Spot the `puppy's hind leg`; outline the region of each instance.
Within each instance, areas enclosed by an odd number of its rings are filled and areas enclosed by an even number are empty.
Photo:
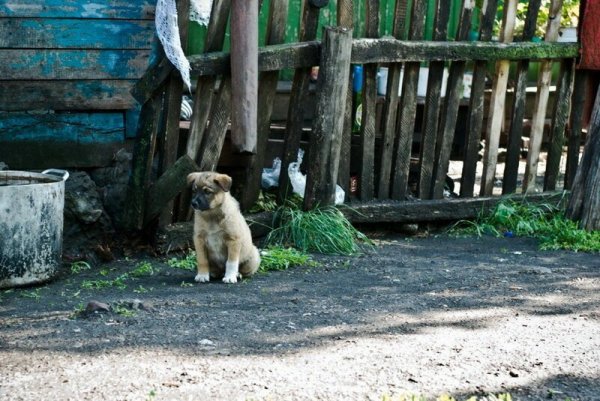
[[[258,271],[260,264],[261,260],[259,252],[257,248],[254,245],[251,253],[251,257],[240,265],[239,269],[242,276],[247,277],[252,275]]]

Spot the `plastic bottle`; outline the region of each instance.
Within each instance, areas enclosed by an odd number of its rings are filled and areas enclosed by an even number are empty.
[[[363,69],[362,65],[354,65],[352,70],[353,74],[353,79],[352,90],[353,94],[352,103],[352,133],[358,133],[360,132],[362,117],[362,103],[363,81]]]

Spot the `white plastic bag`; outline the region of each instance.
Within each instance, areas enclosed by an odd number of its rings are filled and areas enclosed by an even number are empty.
[[[279,158],[275,158],[273,162],[273,168],[263,168],[261,176],[261,187],[264,189],[268,189],[272,187],[277,187],[278,185],[281,167],[281,161]]]
[[[299,149],[298,154],[297,161],[290,164],[288,168],[288,173],[291,185],[292,183],[293,192],[303,197],[305,192],[306,182],[306,177],[300,170],[300,166],[303,160],[304,152],[302,149]],[[335,199],[334,202],[336,205],[343,204],[345,196],[344,190],[338,185],[336,185]]]

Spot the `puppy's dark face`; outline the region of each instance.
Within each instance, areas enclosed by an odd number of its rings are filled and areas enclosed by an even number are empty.
[[[225,193],[230,191],[232,180],[228,175],[211,172],[199,172],[188,174],[187,181],[192,189],[192,196],[191,205],[196,210],[203,211],[211,209],[219,208],[225,199]]]

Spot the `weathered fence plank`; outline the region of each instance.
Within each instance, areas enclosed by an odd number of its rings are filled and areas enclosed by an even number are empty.
[[[293,191],[289,181],[288,168],[290,163],[294,162],[297,158],[297,154],[300,144],[306,108],[306,99],[309,93],[310,71],[310,67],[318,65],[318,59],[311,64],[295,70],[289,102],[286,130],[286,137],[284,143],[284,151],[282,156],[281,173],[279,178],[278,197],[279,202],[283,203]],[[299,35],[299,40],[303,42],[316,39],[320,8],[313,5],[311,1],[307,0],[304,6],[304,10],[301,29]]]
[[[350,59],[352,31],[344,28],[330,28],[325,29],[323,35],[323,50],[319,67],[319,77],[317,87],[317,110],[327,110],[327,113],[317,113],[313,121],[313,128],[310,139],[310,148],[308,170],[304,202],[304,208],[308,210],[318,206],[334,205],[341,145],[344,123],[348,82],[348,72],[350,68]]]
[[[432,61],[429,65],[428,82],[425,103],[421,136],[419,163],[419,171],[418,194],[420,199],[428,199],[432,198],[432,180],[435,158],[435,153],[440,114],[442,102],[442,85],[444,73],[445,62],[441,61]],[[450,2],[446,1],[437,1],[433,36],[433,40],[442,41],[447,39],[448,24],[450,15]]]
[[[588,75],[586,70],[576,70],[573,93],[571,101],[572,105],[571,110],[569,126],[568,148],[564,186],[566,189],[571,189],[574,181],[579,161],[582,136],[583,115],[586,96],[587,79]]]
[[[495,179],[500,137],[504,122],[505,114],[505,106],[506,92],[508,81],[510,61],[506,60],[497,61],[495,72],[495,78],[493,82],[488,118],[487,123],[485,147],[483,161],[483,168],[480,191],[481,196],[492,195]],[[504,2],[504,8],[503,23],[500,36],[500,41],[505,43],[512,42],[514,34],[517,6],[517,0],[510,0]]]
[[[247,210],[255,203],[258,198],[261,187],[261,176],[263,167],[266,161],[266,155],[267,151],[273,105],[275,97],[279,75],[278,71],[262,72],[259,79],[258,98],[257,147],[256,154],[252,156],[247,169],[247,180],[249,184],[245,188],[242,194],[240,201],[243,210]],[[274,44],[283,42],[285,34],[289,4],[287,0],[271,0],[269,11],[269,20],[266,41],[267,44]]]
[[[106,19],[153,19],[156,1],[150,0],[140,0],[132,1],[128,0],[90,1],[83,2],[79,0],[46,0],[42,1],[20,0],[5,0],[0,5],[0,15],[11,17],[67,18]]]
[[[526,192],[534,192],[536,189],[536,179],[543,136],[550,88],[552,76],[552,62],[549,60],[543,60],[540,64],[537,91],[533,115],[527,158],[527,162],[525,174],[523,182],[523,190]],[[562,0],[552,0],[550,6],[548,23],[544,40],[547,42],[555,42],[558,37],[561,16]]]
[[[473,80],[469,105],[469,116],[463,161],[463,167],[460,185],[460,197],[472,197],[473,195],[476,176],[476,169],[483,122],[484,110],[484,96],[486,69],[487,62],[484,60],[476,60],[474,64]],[[494,19],[497,8],[497,0],[487,1],[487,8],[482,10],[480,34],[480,41],[490,41],[493,27]]]
[[[544,179],[544,191],[552,191],[556,189],[556,184],[558,179],[563,148],[565,140],[565,132],[571,107],[571,96],[573,92],[575,65],[575,59],[566,59],[561,64],[561,68],[554,108],[551,129],[546,169]]]
[[[516,73],[516,86],[514,92],[511,116],[509,121],[507,150],[503,181],[502,193],[507,194],[515,192],[517,187],[518,171],[519,165],[525,108],[527,81],[527,75],[529,67],[529,59],[524,59],[517,62]],[[541,0],[530,0],[526,16],[525,24],[522,39],[524,42],[528,42],[534,37]]]
[[[493,61],[505,59],[510,60],[532,60],[569,58],[578,57],[580,46],[576,43],[541,43],[521,42],[508,44],[493,42],[467,42],[402,41],[390,38],[353,40],[352,64],[415,62],[428,61],[484,60]],[[292,68],[307,68],[318,64],[321,43],[315,40],[261,47],[259,51],[259,71],[271,71]],[[191,75],[196,76],[217,75],[229,73],[229,52],[212,52],[204,55],[195,55],[188,57],[192,68]]]
[[[416,115],[418,81],[419,75],[420,63],[416,62],[412,62],[404,64],[404,75],[402,85],[402,93],[400,110],[395,147],[394,168],[392,172],[391,197],[398,200],[404,200],[407,194],[411,152]],[[414,0],[411,14],[409,34],[409,39],[414,40],[419,40],[423,38],[424,32],[424,24],[426,12],[426,1],[420,0]]]
[[[364,81],[364,85],[361,104],[362,110],[360,133],[360,141],[361,155],[358,168],[359,176],[359,196],[362,201],[368,201],[374,198],[375,147],[375,141],[377,90],[377,64],[371,63],[363,67]],[[377,38],[379,35],[379,0],[368,0],[366,3],[366,35],[370,38]]]
[[[450,157],[455,133],[460,101],[463,96],[463,90],[462,86],[464,73],[466,65],[465,61],[460,60],[452,62],[450,67],[447,86],[446,98],[444,104],[438,135],[436,150],[436,162],[433,173],[434,181],[432,184],[432,198],[439,199],[443,197],[447,174],[450,162]],[[460,18],[458,31],[456,37],[456,41],[467,41],[471,26],[471,18],[473,11],[473,5],[471,0],[464,0]]]
[[[66,48],[73,49],[151,49],[154,30],[154,25],[153,21],[93,19],[58,19],[52,18],[48,19],[34,18],[0,18],[0,48],[25,49],[62,49]]]
[[[382,131],[383,134],[380,155],[380,166],[378,188],[378,199],[388,199],[390,196],[390,180],[392,169],[392,164],[394,153],[394,148],[399,97],[399,90],[402,67],[401,63],[388,64],[386,96],[383,112]],[[404,31],[405,25],[404,13],[405,9],[401,1],[397,1],[395,7],[392,34],[397,39],[405,39],[406,35]]]

